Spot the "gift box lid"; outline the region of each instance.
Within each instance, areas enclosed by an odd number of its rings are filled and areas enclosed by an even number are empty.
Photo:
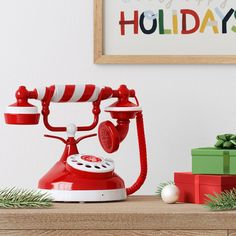
[[[174,175],[175,182],[178,183],[192,184],[195,183],[197,177],[200,185],[222,186],[229,185],[236,185],[236,175],[203,175],[193,174],[190,172],[175,172]]]
[[[192,149],[192,156],[224,156],[222,155],[226,152],[230,154],[230,156],[236,156],[236,149],[223,149],[211,147],[205,147],[203,148],[196,148]]]

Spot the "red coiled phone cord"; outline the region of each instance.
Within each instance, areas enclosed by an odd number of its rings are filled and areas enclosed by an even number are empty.
[[[144,127],[143,116],[141,112],[136,115],[136,121],[138,140],[139,147],[140,161],[140,166],[141,168],[139,176],[135,183],[130,187],[126,189],[127,195],[133,194],[135,192],[142,186],[146,178],[147,174],[147,162],[146,143],[145,138]]]

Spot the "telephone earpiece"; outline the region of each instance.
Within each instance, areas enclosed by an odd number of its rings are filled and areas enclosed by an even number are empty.
[[[110,121],[105,121],[100,124],[98,128],[98,135],[100,143],[104,150],[108,153],[112,153],[118,150],[120,142],[119,134],[114,124]]]
[[[109,153],[112,153],[118,150],[120,143],[124,140],[127,135],[129,128],[130,119],[136,118],[136,114],[142,110],[139,106],[138,101],[133,90],[129,90],[125,85],[121,85],[119,89],[115,93],[114,91],[114,96],[118,98],[118,101],[105,108],[105,111],[110,113],[111,117],[116,120],[116,126],[110,121],[106,121],[101,123],[98,128],[98,135],[100,143],[104,150]],[[135,97],[137,104],[132,103],[129,99],[131,97]]]

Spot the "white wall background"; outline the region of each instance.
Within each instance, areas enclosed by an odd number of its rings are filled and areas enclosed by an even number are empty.
[[[42,124],[30,127],[8,126],[4,124],[3,114],[6,106],[14,101],[14,93],[19,85],[24,84],[30,89],[44,85],[78,83],[92,83],[117,87],[120,83],[125,83],[130,87],[135,88],[144,110],[149,166],[148,177],[143,187],[137,194],[153,194],[159,182],[172,179],[174,171],[191,171],[191,148],[196,147],[214,145],[216,134],[228,132],[236,133],[236,66],[204,66],[142,65],[93,65],[93,0],[0,0],[0,99],[0,133],[1,141],[0,156],[1,160],[0,169],[0,186],[35,187],[39,178],[54,164],[63,151],[63,144],[56,141],[43,139],[43,133],[48,133]],[[116,162],[117,171],[126,181],[129,186],[137,177],[139,169],[137,142],[134,121],[129,135],[117,153],[113,155]],[[88,121],[90,113],[90,105],[60,105],[53,107],[51,118],[55,124],[73,122],[84,124]],[[79,147],[81,152],[90,152],[94,154],[107,156],[100,147],[95,138],[82,142]],[[108,119],[108,114],[103,114],[101,120]]]

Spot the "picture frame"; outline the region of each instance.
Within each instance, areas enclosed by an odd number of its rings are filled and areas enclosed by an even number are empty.
[[[107,4],[111,5],[112,3],[116,4],[120,1],[126,1],[124,0],[118,0],[114,1],[110,0],[94,0],[94,63],[97,64],[236,64],[236,45],[232,45],[230,46],[228,42],[232,42],[232,40],[236,39],[236,32],[229,32],[229,36],[221,35],[216,37],[222,37],[225,41],[220,46],[222,51],[224,50],[231,53],[226,54],[222,52],[216,54],[201,54],[197,55],[193,53],[189,52],[186,54],[178,54],[178,52],[174,54],[154,54],[144,53],[140,54],[136,53],[132,54],[128,52],[126,53],[110,53],[105,50],[106,46],[106,34],[111,35],[110,31],[109,34],[105,31],[106,21],[106,15],[104,10]],[[215,1],[213,0],[187,0],[190,1]],[[235,26],[236,28],[236,2],[235,5]],[[163,2],[166,0],[155,0],[158,1]],[[125,0],[128,1],[138,1],[136,0]],[[141,2],[146,0],[138,0]],[[234,47],[232,49],[226,47]],[[195,40],[192,34],[191,37]],[[182,35],[178,36],[182,38]],[[217,40],[220,42],[223,40]],[[182,19],[184,18],[182,14]],[[120,47],[122,50],[124,48]],[[212,23],[212,27],[214,27]]]

